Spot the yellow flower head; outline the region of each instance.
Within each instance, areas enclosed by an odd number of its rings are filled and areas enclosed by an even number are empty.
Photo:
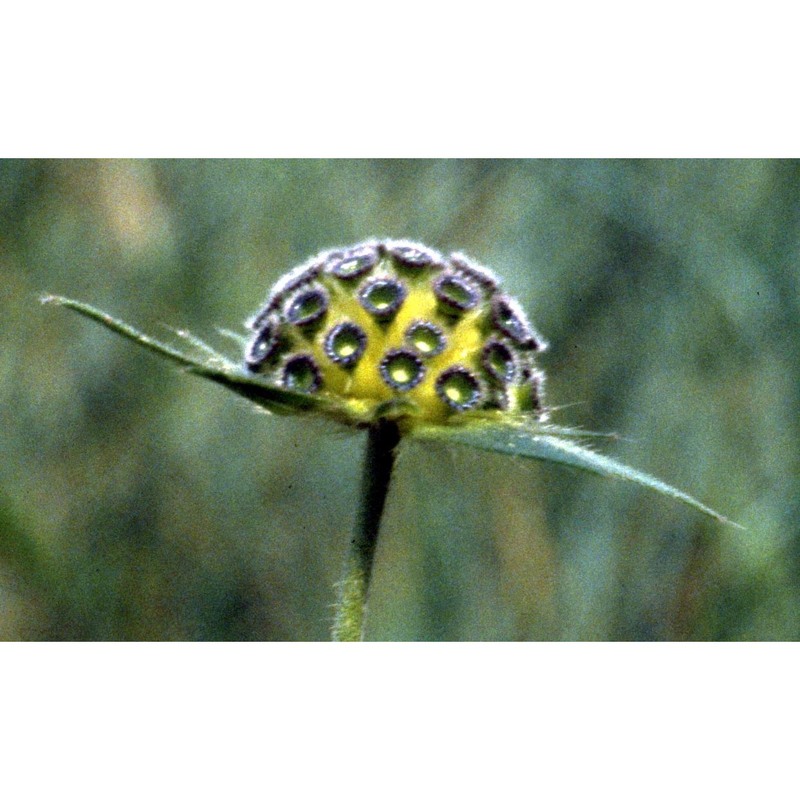
[[[452,415],[479,409],[498,409],[544,416],[542,393],[543,375],[534,365],[534,356],[546,347],[515,300],[500,292],[496,276],[458,253],[446,257],[422,245],[406,241],[368,241],[348,248],[326,251],[286,274],[274,286],[263,308],[247,323],[253,332],[244,357],[249,370],[264,374],[284,388],[327,397],[345,404],[353,415],[367,419],[386,414],[412,421],[446,422]]]

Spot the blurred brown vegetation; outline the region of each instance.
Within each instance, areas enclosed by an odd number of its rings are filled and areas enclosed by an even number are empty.
[[[799,444],[800,398],[800,163],[771,161],[8,161],[0,162],[0,414],[0,639],[310,640],[327,638],[339,571],[356,504],[362,439],[321,423],[264,416],[227,392],[188,376],[76,315],[37,303],[43,291],[82,299],[157,334],[167,325],[186,328],[223,347],[217,328],[240,329],[281,273],[320,249],[375,236],[409,237],[446,251],[462,250],[496,270],[552,345],[543,360],[555,421],[623,435],[623,441],[603,443],[604,451],[688,491],[748,527],[739,532],[638,488],[558,469],[455,448],[410,446],[401,453],[378,553],[368,631],[374,639],[796,639],[800,634]]]

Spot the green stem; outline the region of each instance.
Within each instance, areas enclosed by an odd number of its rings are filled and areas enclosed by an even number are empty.
[[[366,611],[366,603],[381,517],[389,487],[395,456],[394,451],[401,438],[396,423],[382,420],[369,428],[362,475],[361,492],[361,503],[355,529],[346,558],[332,634],[333,641],[362,641]]]

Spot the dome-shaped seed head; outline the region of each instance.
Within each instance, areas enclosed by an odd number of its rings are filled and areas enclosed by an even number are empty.
[[[320,370],[314,358],[308,354],[302,353],[290,356],[284,361],[282,371],[282,383],[285,388],[299,392],[311,394],[319,391],[322,385],[322,380]]]
[[[438,276],[433,283],[433,292],[446,312],[462,313],[472,309],[479,303],[479,290],[467,279],[452,273],[445,273]]]
[[[431,322],[423,320],[418,320],[410,325],[406,332],[405,340],[421,357],[428,358],[442,353],[446,344],[446,338],[442,328]]]
[[[324,351],[333,362],[345,367],[352,367],[358,362],[365,350],[367,342],[367,335],[361,327],[350,321],[344,321],[334,326],[326,335],[324,341]]]
[[[389,351],[382,360],[379,367],[381,376],[388,386],[399,391],[407,391],[418,385],[423,379],[425,375],[425,367],[420,357],[410,350],[398,349]]]
[[[544,419],[542,376],[533,359],[544,346],[517,301],[501,292],[495,275],[459,253],[445,257],[423,245],[405,240],[371,241],[323,252],[281,278],[270,293],[266,305],[247,324],[253,329],[244,354],[244,368],[297,393],[321,393],[341,419],[368,425],[383,414],[401,415],[404,420],[443,424],[453,415],[477,409],[512,414],[532,414]]]
[[[465,411],[476,407],[479,403],[483,396],[481,385],[477,377],[466,368],[456,365],[442,372],[436,381],[436,391],[440,399],[456,411]]]
[[[362,285],[358,297],[363,308],[378,319],[389,319],[397,313],[407,294],[405,286],[401,281],[391,278],[375,278]]]

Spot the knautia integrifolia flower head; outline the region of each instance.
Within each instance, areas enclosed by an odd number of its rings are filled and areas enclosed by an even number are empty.
[[[246,347],[244,363],[233,361],[188,331],[175,331],[188,350],[158,340],[87,303],[48,294],[41,300],[74,310],[195,374],[228,388],[270,413],[286,415],[311,414],[369,430],[364,484],[371,487],[373,465],[388,483],[394,449],[400,437],[466,446],[479,450],[557,463],[642,485],[694,508],[722,522],[737,524],[678,489],[583,446],[579,440],[598,435],[550,423],[543,404],[542,375],[534,359],[546,346],[530,324],[518,302],[501,291],[495,274],[458,253],[446,257],[421,245],[405,241],[370,241],[347,248],[325,252],[287,273],[274,286],[263,308],[248,323],[252,332]],[[367,525],[377,521],[372,501],[360,519]]]
[[[544,418],[543,376],[534,359],[547,346],[531,325],[518,302],[501,291],[495,274],[458,253],[446,257],[422,245],[406,241],[369,241],[346,248],[324,252],[286,274],[272,289],[263,308],[247,323],[253,332],[246,349],[245,364],[251,372],[260,373],[283,388],[327,398],[345,409],[345,415],[368,423],[386,415],[412,425],[414,421],[440,423],[466,412],[494,409]]]

